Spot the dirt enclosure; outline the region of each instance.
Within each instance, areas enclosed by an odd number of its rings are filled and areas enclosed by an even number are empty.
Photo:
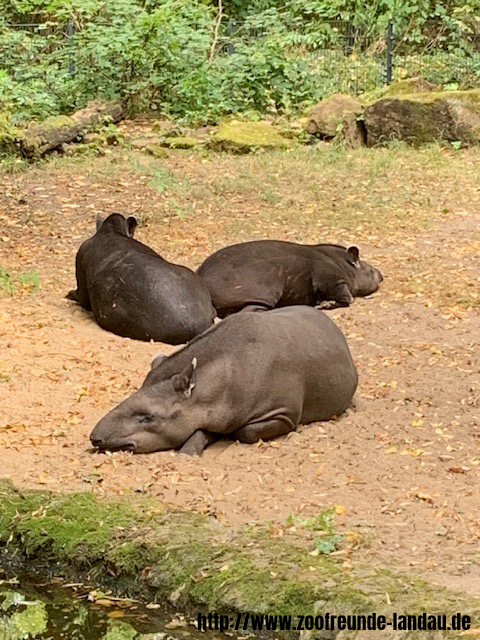
[[[352,543],[343,552],[346,567],[361,559],[417,570],[435,581],[480,595],[480,506],[479,349],[480,153],[476,151],[447,151],[436,147],[419,151],[397,148],[351,152],[327,148],[239,157],[173,152],[162,160],[118,150],[104,157],[75,160],[58,159],[21,173],[1,175],[0,196],[0,294],[0,475],[22,486],[113,495],[139,492],[176,506],[213,514],[234,526],[259,520],[272,522],[272,535],[281,535],[289,514],[314,515],[337,504],[337,526]],[[74,257],[80,242],[93,232],[95,213],[134,212],[142,222],[136,236],[173,260],[195,267],[210,253],[226,243],[265,237],[311,242],[358,243],[364,258],[381,268],[386,277],[378,294],[330,314],[345,331],[361,377],[354,407],[336,422],[309,425],[285,438],[253,446],[222,441],[207,449],[200,458],[190,459],[167,452],[138,457],[123,452],[107,455],[91,453],[88,437],[98,418],[143,381],[154,353],[175,351],[173,347],[131,341],[104,332],[88,314],[63,297],[74,284]]]

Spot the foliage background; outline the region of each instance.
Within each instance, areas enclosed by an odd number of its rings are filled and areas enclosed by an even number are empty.
[[[3,0],[0,24],[0,109],[11,111],[16,122],[66,112],[82,106],[91,98],[124,99],[133,111],[153,109],[182,121],[199,124],[215,122],[226,114],[242,113],[253,118],[270,113],[293,113],[337,90],[361,93],[384,83],[385,59],[385,35],[388,19],[395,20],[396,77],[420,74],[450,88],[475,86],[480,74],[480,0],[438,2],[434,0],[376,0],[370,4],[353,0],[290,0],[278,3],[272,0],[224,0],[224,4],[202,0]],[[42,27],[14,27],[19,24],[36,24]],[[67,37],[73,26],[76,35]]]

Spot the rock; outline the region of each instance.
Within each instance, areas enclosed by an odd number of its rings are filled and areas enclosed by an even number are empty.
[[[187,136],[176,136],[172,137],[167,137],[162,139],[158,144],[164,147],[167,147],[173,149],[192,149],[202,144],[202,141],[193,137]]]
[[[354,113],[349,113],[344,116],[341,121],[339,126],[337,135],[335,136],[334,141],[339,143],[347,149],[354,149],[362,147],[366,145],[366,129],[363,120],[358,120]]]
[[[346,116],[350,115],[354,116],[362,111],[359,101],[346,94],[336,94],[321,102],[312,109],[309,116],[306,128],[309,133],[324,138],[333,138],[337,135],[338,129]]]
[[[86,144],[94,144],[101,145],[105,144],[105,139],[103,135],[97,132],[93,132],[95,133],[88,133],[83,136],[83,142]]]
[[[62,154],[67,156],[96,155],[98,156],[105,155],[105,149],[100,145],[94,142],[89,142],[85,143],[81,142],[82,143],[63,143],[57,148]]]
[[[142,149],[144,152],[155,157],[159,158],[163,158],[168,157],[168,153],[164,147],[163,142],[150,142]]]
[[[288,148],[294,143],[283,136],[269,123],[264,121],[254,122],[248,122],[233,120],[220,125],[217,130],[210,138],[209,146],[217,150],[228,151],[236,153],[246,153],[260,149]]]
[[[480,143],[480,88],[466,91],[447,91],[407,94],[397,97],[383,98],[365,107],[365,122],[368,146],[383,144],[393,139],[402,140],[415,146],[435,141],[461,142],[465,145],[472,145]]]

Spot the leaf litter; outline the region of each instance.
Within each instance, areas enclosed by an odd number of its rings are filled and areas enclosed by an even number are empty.
[[[5,187],[0,196],[0,222],[3,227],[0,266],[13,274],[30,271],[40,274],[40,290],[21,290],[12,296],[0,290],[0,383],[2,474],[22,486],[74,491],[85,490],[101,495],[147,494],[166,504],[210,514],[235,526],[257,520],[272,522],[279,536],[289,516],[315,517],[333,505],[341,505],[336,524],[348,543],[348,563],[365,554],[374,562],[393,562],[428,573],[442,582],[480,594],[480,581],[477,575],[480,540],[479,467],[479,398],[478,243],[479,215],[478,150],[464,151],[431,168],[420,153],[400,149],[388,180],[380,172],[373,151],[345,156],[356,171],[313,151],[233,158],[225,155],[199,156],[172,151],[164,161],[141,158],[142,175],[135,169],[128,154],[118,149],[113,155],[80,163],[55,161],[22,174],[3,176]],[[357,242],[366,258],[380,267],[387,277],[377,295],[331,314],[346,333],[361,376],[355,405],[338,421],[304,427],[290,437],[253,446],[222,441],[209,448],[200,459],[187,459],[168,452],[136,457],[124,452],[104,456],[90,452],[88,433],[103,414],[141,384],[160,345],[134,342],[102,331],[87,314],[63,297],[74,284],[74,257],[79,244],[93,232],[96,213],[133,212],[144,222],[137,235],[168,258],[195,268],[211,252],[225,244],[263,237],[309,242]],[[168,168],[168,181],[162,191],[148,186],[154,175],[165,176]],[[324,544],[320,534],[317,550],[334,552],[335,539]],[[171,212],[171,197],[188,215]],[[277,195],[275,199],[264,197],[267,188]],[[176,348],[161,345],[161,350],[171,354]]]

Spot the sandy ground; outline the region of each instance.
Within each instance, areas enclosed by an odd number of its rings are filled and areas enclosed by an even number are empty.
[[[66,491],[92,491],[100,495],[147,494],[173,505],[212,514],[233,525],[269,519],[281,530],[290,514],[314,515],[334,504],[338,506],[337,526],[358,540],[358,548],[346,554],[346,563],[367,557],[373,562],[388,562],[407,570],[415,567],[424,577],[480,595],[480,435],[479,404],[480,326],[477,307],[436,304],[436,292],[401,293],[395,284],[420,272],[415,256],[422,254],[422,269],[431,268],[436,283],[440,267],[446,283],[460,271],[478,287],[478,241],[472,240],[472,231],[480,226],[478,188],[470,209],[452,210],[432,228],[425,228],[406,241],[361,243],[367,258],[386,273],[382,289],[370,299],[357,300],[351,308],[330,313],[345,331],[361,376],[354,407],[337,421],[307,426],[286,438],[251,446],[222,441],[207,449],[200,458],[189,459],[167,452],[135,457],[129,453],[97,454],[90,451],[88,437],[97,420],[144,380],[152,357],[158,352],[172,353],[175,347],[124,340],[100,329],[88,314],[63,297],[74,284],[74,255],[81,241],[91,234],[95,211],[143,211],[149,198],[158,216],[139,229],[138,237],[170,257],[194,267],[207,255],[218,223],[212,210],[169,222],[161,216],[162,198],[152,194],[141,177],[125,181],[107,173],[94,177],[80,165],[70,172],[44,169],[8,177],[0,199],[0,265],[15,273],[34,270],[41,275],[41,291],[30,292],[28,285],[18,287],[14,296],[0,296],[0,474],[23,486]],[[231,233],[232,224],[242,227],[241,207],[217,240],[239,239]],[[276,227],[269,237],[291,237]]]

